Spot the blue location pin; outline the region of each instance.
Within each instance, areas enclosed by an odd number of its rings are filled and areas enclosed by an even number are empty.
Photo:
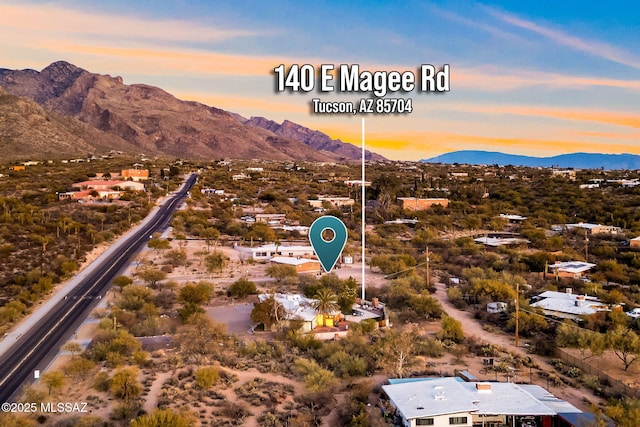
[[[347,240],[347,229],[344,223],[339,219],[333,216],[327,215],[317,218],[312,224],[308,233],[310,242],[319,259],[322,266],[327,273],[331,271],[334,267],[343,250]],[[333,238],[327,241],[322,235],[325,230],[329,230],[333,232]]]

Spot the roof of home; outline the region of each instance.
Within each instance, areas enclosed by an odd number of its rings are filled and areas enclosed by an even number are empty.
[[[388,385],[383,385],[382,388],[399,411],[403,414],[406,419],[419,418],[464,412],[474,412],[478,409],[474,402],[477,398],[454,378],[440,378],[431,380]]]
[[[511,237],[509,238],[487,237],[482,237],[474,239],[475,242],[483,244],[487,246],[495,247],[511,245],[515,245],[529,243],[531,242],[527,240],[520,238],[515,238]]]
[[[591,269],[597,265],[595,264],[586,262],[578,261],[569,261],[567,262],[561,262],[549,265],[548,268],[551,269],[558,269],[558,271],[563,271],[575,274],[585,272]]]
[[[538,296],[544,299],[531,304],[531,307],[535,307],[559,313],[565,313],[578,316],[581,315],[590,315],[602,311],[609,311],[609,308],[595,297],[583,295],[575,295],[570,293],[566,293],[551,291],[546,291]]]
[[[308,263],[313,263],[318,264],[318,269],[320,266],[320,262],[314,259],[304,258],[291,257],[281,256],[271,258],[271,262],[282,264],[291,265],[295,266],[302,265]]]
[[[556,411],[547,406],[519,385],[514,383],[505,383],[493,382],[488,384],[490,385],[490,390],[484,391],[475,390],[478,383],[462,383],[465,388],[475,395],[476,399],[477,411],[473,412],[479,415],[493,415],[500,414],[511,415],[532,416],[555,415]]]
[[[304,296],[300,294],[287,294],[275,293],[274,298],[278,303],[282,305],[290,319],[299,319],[310,322],[317,318],[319,313],[313,308],[313,304],[316,300]],[[261,302],[271,297],[271,294],[260,294],[258,297]],[[329,314],[336,314],[340,311],[335,312]]]
[[[492,382],[491,383],[461,382],[455,376],[445,378],[416,378],[409,381],[394,382],[383,386],[384,391],[406,419],[420,418],[465,412],[481,415],[553,416],[562,413],[572,414],[581,412],[569,403],[555,397],[539,386]]]

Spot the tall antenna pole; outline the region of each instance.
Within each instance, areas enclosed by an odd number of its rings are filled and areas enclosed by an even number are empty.
[[[365,243],[366,223],[365,219],[366,203],[365,178],[365,119],[363,116],[362,121],[362,136],[361,153],[362,157],[361,172],[361,180],[362,178],[361,187],[361,223],[362,229],[361,233],[362,247],[362,284],[361,299],[364,304],[365,298],[365,266],[366,262],[365,255]]]

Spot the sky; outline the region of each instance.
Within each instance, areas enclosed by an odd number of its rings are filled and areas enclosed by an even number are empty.
[[[630,2],[568,2],[539,0],[534,2],[412,1],[367,1],[337,2],[259,1],[96,1],[90,0],[54,2],[0,0],[0,68],[41,70],[54,61],[65,60],[94,73],[122,76],[126,84],[143,83],[161,87],[179,98],[197,101],[249,117],[260,116],[279,122],[287,119],[359,146],[362,140],[361,115],[312,114],[310,104],[314,97],[326,101],[356,101],[370,94],[275,92],[277,65],[312,64],[318,74],[320,64],[358,64],[363,71],[412,71],[419,79],[419,65],[450,66],[450,90],[445,93],[397,92],[389,97],[411,99],[413,110],[410,114],[365,116],[365,147],[394,160],[418,160],[457,150],[483,150],[545,157],[569,152],[640,153],[640,7]]]

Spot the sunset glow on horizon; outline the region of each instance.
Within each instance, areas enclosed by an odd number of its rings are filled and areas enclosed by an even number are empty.
[[[366,148],[395,160],[418,160],[457,150],[482,150],[547,157],[570,152],[627,153],[640,154],[640,45],[628,4],[602,6],[595,2],[586,2],[579,7],[542,1],[531,5],[503,2],[479,3],[462,1],[389,3],[361,2],[340,8],[323,2],[298,9],[296,3],[284,1],[266,4],[251,2],[123,2],[1,2],[0,37],[1,68],[40,69],[61,59],[92,72],[122,76],[126,84],[141,83],[158,86],[181,99],[197,101],[248,117],[261,116],[279,122],[289,120],[358,146],[360,142],[360,116],[311,114],[311,98],[357,102],[369,94],[276,93],[273,69],[281,64],[358,64],[367,71],[416,71],[421,64],[451,65],[451,90],[445,94],[395,93],[391,97],[412,98],[413,113],[402,115],[367,115]]]

